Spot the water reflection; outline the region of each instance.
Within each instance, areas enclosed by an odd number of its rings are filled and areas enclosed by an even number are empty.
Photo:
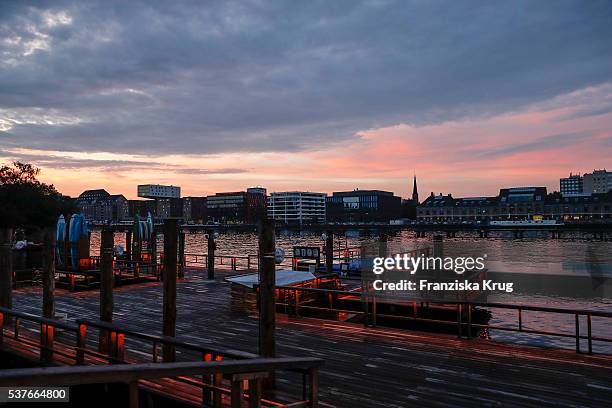
[[[561,239],[549,239],[547,234],[530,233],[521,239],[512,239],[511,235],[501,232],[494,232],[486,239],[478,238],[475,233],[466,233],[456,237],[444,239],[444,256],[481,256],[487,253],[487,267],[492,275],[519,280],[520,276],[528,277],[529,284],[515,285],[517,292],[509,294],[497,293],[488,295],[488,302],[608,311],[612,311],[612,295],[608,283],[612,275],[612,242],[592,240],[588,234],[578,233],[568,234]],[[574,348],[574,339],[492,330],[481,332],[480,337],[522,344]],[[523,327],[527,329],[550,330],[573,334],[575,329],[573,315],[561,315],[533,312],[523,312]],[[253,233],[221,233],[217,241],[218,255],[253,255],[257,253],[257,235]],[[293,246],[323,246],[323,241],[318,233],[282,231],[277,236],[277,246],[284,249],[287,258],[291,258]],[[390,254],[430,245],[431,237],[416,238],[414,231],[403,231],[390,235],[388,245]],[[378,234],[353,231],[336,238],[336,245],[347,247],[365,246],[377,251]],[[517,328],[517,310],[493,309],[491,315],[490,324]],[[203,233],[192,233],[186,235],[186,253],[206,253],[206,243]],[[609,319],[593,317],[593,335],[612,338],[612,326]],[[93,231],[91,242],[92,255],[99,253],[99,231]],[[594,342],[595,351],[612,353],[612,344]],[[125,235],[117,232],[114,243],[125,246]],[[163,236],[158,237],[158,248],[163,248]],[[584,279],[575,281],[575,276]],[[542,280],[542,276],[550,278]]]

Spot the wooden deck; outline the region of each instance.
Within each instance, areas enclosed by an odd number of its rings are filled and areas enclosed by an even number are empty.
[[[455,337],[381,328],[366,328],[362,325],[307,318],[289,318],[279,314],[277,326],[277,349],[279,355],[319,357],[327,360],[320,372],[320,400],[326,406],[358,408],[387,407],[436,407],[517,406],[608,407],[612,398],[612,357],[579,355],[570,350],[553,350],[500,344],[484,340],[460,340]],[[184,341],[257,352],[258,323],[256,318],[232,314],[229,305],[229,284],[221,281],[222,272],[216,281],[206,281],[204,271],[191,270],[178,284],[177,309],[177,337]],[[115,291],[115,322],[134,329],[157,334],[161,332],[162,291],[159,282],[121,287]],[[99,303],[97,291],[73,293],[57,290],[56,307],[57,313],[67,313],[69,319],[98,317]],[[41,298],[38,290],[23,288],[14,293],[14,309],[40,315]],[[177,355],[178,360],[189,360],[193,356]],[[126,340],[126,349],[137,345]]]

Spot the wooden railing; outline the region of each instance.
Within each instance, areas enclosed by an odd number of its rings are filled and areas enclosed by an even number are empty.
[[[221,255],[215,254],[215,266],[229,266],[230,270],[235,271],[257,271],[259,262],[258,255],[254,254],[242,255]],[[188,266],[198,266],[207,267],[208,263],[208,255],[204,253],[184,253],[183,265]],[[359,254],[358,250],[349,249],[351,250],[333,251],[339,253],[334,256],[333,260],[340,262],[347,262],[353,259],[357,259]],[[295,262],[298,258],[287,257],[279,266],[295,269],[296,264]]]
[[[109,322],[81,319],[76,321],[79,328],[79,332],[83,337],[87,336],[88,329],[94,328],[106,333],[108,338],[109,352],[107,358],[109,362],[118,363],[125,363],[125,342],[126,338],[131,338],[150,343],[151,355],[152,362],[157,362],[159,359],[159,346],[163,347],[178,348],[198,353],[203,361],[220,361],[223,359],[249,359],[258,357],[258,355],[233,349],[219,348],[208,347],[178,340],[177,338],[167,336],[150,334],[131,329]],[[82,338],[82,343],[85,343],[86,339]]]
[[[587,340],[587,354],[593,354],[593,342],[599,342],[612,343],[612,338],[596,336],[592,334],[592,317],[612,318],[612,312],[607,312],[592,310],[583,310],[511,304],[461,301],[412,299],[405,297],[377,296],[371,292],[365,293],[356,291],[352,291],[294,286],[276,286],[282,295],[278,297],[277,305],[283,307],[292,315],[299,316],[299,310],[308,310],[326,312],[346,313],[363,316],[365,325],[377,325],[377,318],[424,322],[442,325],[456,325],[459,338],[465,337],[472,338],[473,329],[482,329],[506,331],[556,337],[575,338],[575,351],[581,354],[581,340]],[[528,329],[523,326],[523,311],[569,315],[574,317],[574,334],[546,330]],[[517,311],[517,327],[511,327],[489,324],[480,324],[472,322],[472,313],[475,307],[479,307],[491,309],[508,309]],[[417,315],[417,302],[425,302],[431,304],[450,305],[456,307],[457,322],[421,317]],[[377,312],[377,304],[381,299],[392,300],[412,305],[412,313],[408,315],[391,315]],[[353,297],[361,300],[361,310],[349,309],[342,309],[334,306],[335,300],[342,297]],[[305,294],[318,295],[320,300],[317,305],[300,303],[300,298],[304,298]],[[581,333],[580,317],[586,318],[586,335]]]
[[[224,266],[229,266],[232,271],[236,271],[240,269],[249,271],[252,270],[257,270],[258,266],[258,256],[250,254],[246,255],[225,255],[215,254],[215,266],[223,265]],[[204,253],[200,254],[196,253],[185,253],[183,263],[186,266],[202,266],[206,267],[208,264],[208,255]]]
[[[89,363],[108,364],[107,370],[100,370],[102,376],[112,372],[118,375],[125,372],[132,376],[127,383],[150,377],[140,375],[138,370],[123,369],[119,367],[143,367],[151,373],[161,373],[139,361],[148,342],[151,350],[151,367],[171,367],[178,369],[177,380],[200,389],[203,405],[218,407],[224,395],[230,395],[233,404],[242,395],[241,380],[254,381],[248,392],[262,388],[260,380],[267,377],[268,373],[275,370],[284,370],[301,374],[301,400],[291,403],[291,407],[317,407],[318,367],[323,364],[322,360],[297,358],[283,359],[262,359],[256,354],[225,348],[217,348],[185,342],[173,337],[144,333],[115,324],[101,321],[79,320],[75,323],[60,321],[0,307],[0,347],[7,338],[33,349],[39,349],[40,362],[53,363],[56,355],[62,357],[64,363],[82,366]],[[102,381],[95,375],[87,379],[73,373],[89,372],[69,369],[57,371],[59,378],[71,380],[66,385],[94,382],[111,382],[124,381],[115,376],[108,374],[114,381]],[[167,360],[158,364],[160,346],[164,352],[166,348],[190,351],[195,362],[177,362]],[[262,399],[258,393],[250,395],[252,407],[259,407],[260,401],[272,406],[284,406],[276,401]],[[38,328],[38,337],[20,333],[23,322],[29,323],[28,331]],[[216,371],[201,370],[201,365],[214,367],[227,367],[232,367],[228,373],[222,368]],[[126,338],[133,338],[134,350],[126,350]],[[23,377],[10,377],[5,370],[0,378],[0,382]],[[44,377],[32,385],[51,385]],[[189,377],[195,366],[200,378]],[[65,332],[60,341],[56,341],[57,330]],[[99,335],[93,338],[90,333],[97,330]],[[271,367],[256,365],[263,361]],[[159,378],[172,376],[154,374]],[[246,371],[240,371],[238,367],[247,367]],[[230,381],[230,387],[224,386],[224,382]],[[12,332],[5,333],[6,328],[12,328]],[[29,375],[36,376],[38,372],[32,371]],[[233,374],[229,378],[221,374]],[[174,352],[163,355],[174,356]]]
[[[255,359],[227,361],[135,364],[127,365],[59,367],[0,370],[0,386],[20,387],[29,386],[70,386],[88,384],[105,384],[122,382],[129,384],[129,408],[137,408],[139,403],[138,380],[155,380],[163,378],[179,378],[189,376],[216,377],[220,376],[230,381],[231,385],[229,393],[231,408],[240,408],[245,397],[244,382],[248,381],[248,393],[246,397],[250,408],[261,407],[262,381],[271,372],[281,370],[302,370],[308,373],[311,382],[308,393],[303,400],[284,405],[288,407],[318,407],[318,369],[323,363],[322,359],[310,358],[259,358]],[[212,406],[221,407],[221,399],[214,401]]]
[[[113,263],[113,269],[116,285],[118,286],[125,282],[132,280],[147,279],[159,280],[163,271],[163,264],[159,263],[150,263],[126,260],[115,260]],[[89,257],[90,262],[87,269],[60,267],[55,271],[59,277],[58,283],[67,285],[72,292],[78,288],[88,288],[93,284],[98,284],[100,279],[100,261],[98,256]]]
[[[53,361],[53,353],[69,358],[76,358],[77,354],[67,353],[54,347],[54,341],[55,335],[58,329],[77,335],[78,339],[78,326],[73,323],[65,322],[55,319],[51,319],[22,312],[15,311],[11,309],[0,307],[0,347],[4,342],[4,333],[5,327],[11,326],[13,330],[11,338],[26,345],[39,348],[40,352],[40,360],[46,362]],[[40,340],[37,342],[26,336],[20,336],[21,328],[23,320],[39,326]]]

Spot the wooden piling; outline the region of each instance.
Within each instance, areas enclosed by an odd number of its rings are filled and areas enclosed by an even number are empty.
[[[159,273],[158,275],[159,270],[157,268],[158,259],[157,256],[157,231],[153,231],[151,235],[150,245],[151,257],[151,262],[153,266],[153,268],[156,268],[155,271],[157,277],[159,280]]]
[[[207,234],[208,236],[208,247],[207,266],[208,280],[214,280],[214,276],[215,272],[214,270],[215,266],[214,267],[215,261],[215,253],[216,243],[215,245],[214,230],[209,230]]]
[[[333,252],[334,246],[333,248],[334,242],[333,231],[329,229],[326,233],[326,241],[325,246],[326,248],[325,255],[326,273],[332,273],[333,269],[333,258],[334,250]]]
[[[12,308],[12,244],[13,230],[10,228],[2,228],[0,231],[0,306],[7,308]],[[8,319],[5,319],[5,325]]]
[[[142,240],[139,233],[135,232],[133,235],[133,239],[131,259],[137,263],[134,266],[134,276],[137,277],[138,275],[138,269],[142,260]]]
[[[265,219],[260,222],[259,235],[259,279],[260,283],[259,290],[259,354],[264,357],[276,357],[275,330],[275,233],[273,220]],[[274,386],[274,376],[271,374],[264,382],[264,389],[272,389]]]
[[[433,236],[433,257],[437,257],[442,258],[444,257],[443,253],[444,241],[443,236],[437,234]]]
[[[179,262],[178,260],[180,266],[178,270],[178,275],[179,279],[184,277],[185,259],[185,232],[180,230],[179,235],[178,248],[179,256]]]
[[[385,257],[387,256],[388,248],[388,239],[387,234],[383,232],[384,233],[380,233],[379,238],[379,252],[378,256],[381,257]]]
[[[113,230],[103,230],[101,231],[100,262],[100,321],[112,322],[113,318],[114,301],[113,296],[114,277],[113,270],[113,259],[114,237]],[[109,351],[109,332],[100,329],[99,346],[100,352],[105,352]]]
[[[42,312],[44,317],[51,318],[55,318],[54,292],[55,286],[55,257],[56,237],[55,228],[51,227],[47,227],[44,231],[43,239],[42,276],[42,295],[43,299]]]
[[[164,269],[163,292],[163,324],[162,331],[164,336],[175,337],[176,333],[176,297],[178,234],[178,223],[176,219],[166,219],[164,222]],[[174,346],[167,344],[163,344],[162,352],[163,362],[174,362],[176,357]]]
[[[132,231],[126,231],[125,239],[126,241],[126,245],[125,252],[126,258],[128,261],[132,260]]]
[[[55,279],[55,258],[56,236],[55,228],[51,227],[46,227],[43,232],[42,274],[42,313],[44,317],[51,318],[55,317],[54,297]],[[41,345],[45,345],[40,349],[40,359],[44,362],[51,362],[53,359],[53,348],[55,328],[46,324],[41,324]]]

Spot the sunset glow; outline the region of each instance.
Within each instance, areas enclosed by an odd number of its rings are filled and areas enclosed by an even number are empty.
[[[546,107],[536,106],[531,110],[486,118],[448,122],[420,127],[401,124],[395,126],[360,131],[349,140],[317,150],[294,152],[230,153],[208,155],[174,155],[144,156],[107,153],[89,154],[81,152],[42,151],[23,149],[13,149],[4,152],[5,160],[20,159],[38,164],[43,170],[42,179],[55,185],[66,194],[75,195],[86,189],[104,186],[111,191],[132,198],[136,196],[135,185],[152,182],[180,185],[184,195],[205,195],[220,191],[242,190],[249,185],[263,185],[272,191],[299,189],[328,192],[358,188],[376,188],[394,191],[404,197],[408,197],[413,171],[417,174],[421,186],[424,190],[458,195],[495,195],[501,186],[541,185],[558,191],[558,179],[570,172],[586,172],[608,164],[612,145],[612,113],[571,117],[587,108],[579,100],[579,95],[569,94]],[[594,90],[599,97],[609,98],[612,86],[606,85]]]
[[[417,175],[422,193],[437,192],[462,196],[495,195],[500,187],[538,185],[557,191],[560,176],[612,166],[612,66],[607,6],[598,4],[576,7],[569,3],[553,10],[535,2],[520,8],[504,5],[466,9],[462,6],[426,2],[407,7],[381,7],[377,3],[349,4],[341,12],[307,5],[296,7],[216,4],[167,10],[164,6],[126,10],[93,3],[58,2],[49,7],[16,7],[5,10],[0,47],[0,162],[19,160],[34,163],[42,169],[42,179],[73,197],[86,189],[102,188],[134,199],[137,184],[154,183],[181,185],[183,194],[198,196],[262,185],[270,191],[301,190],[328,192],[358,188],[385,189],[408,198],[413,174]],[[560,21],[585,28],[569,35]],[[425,23],[442,19],[442,26]]]

